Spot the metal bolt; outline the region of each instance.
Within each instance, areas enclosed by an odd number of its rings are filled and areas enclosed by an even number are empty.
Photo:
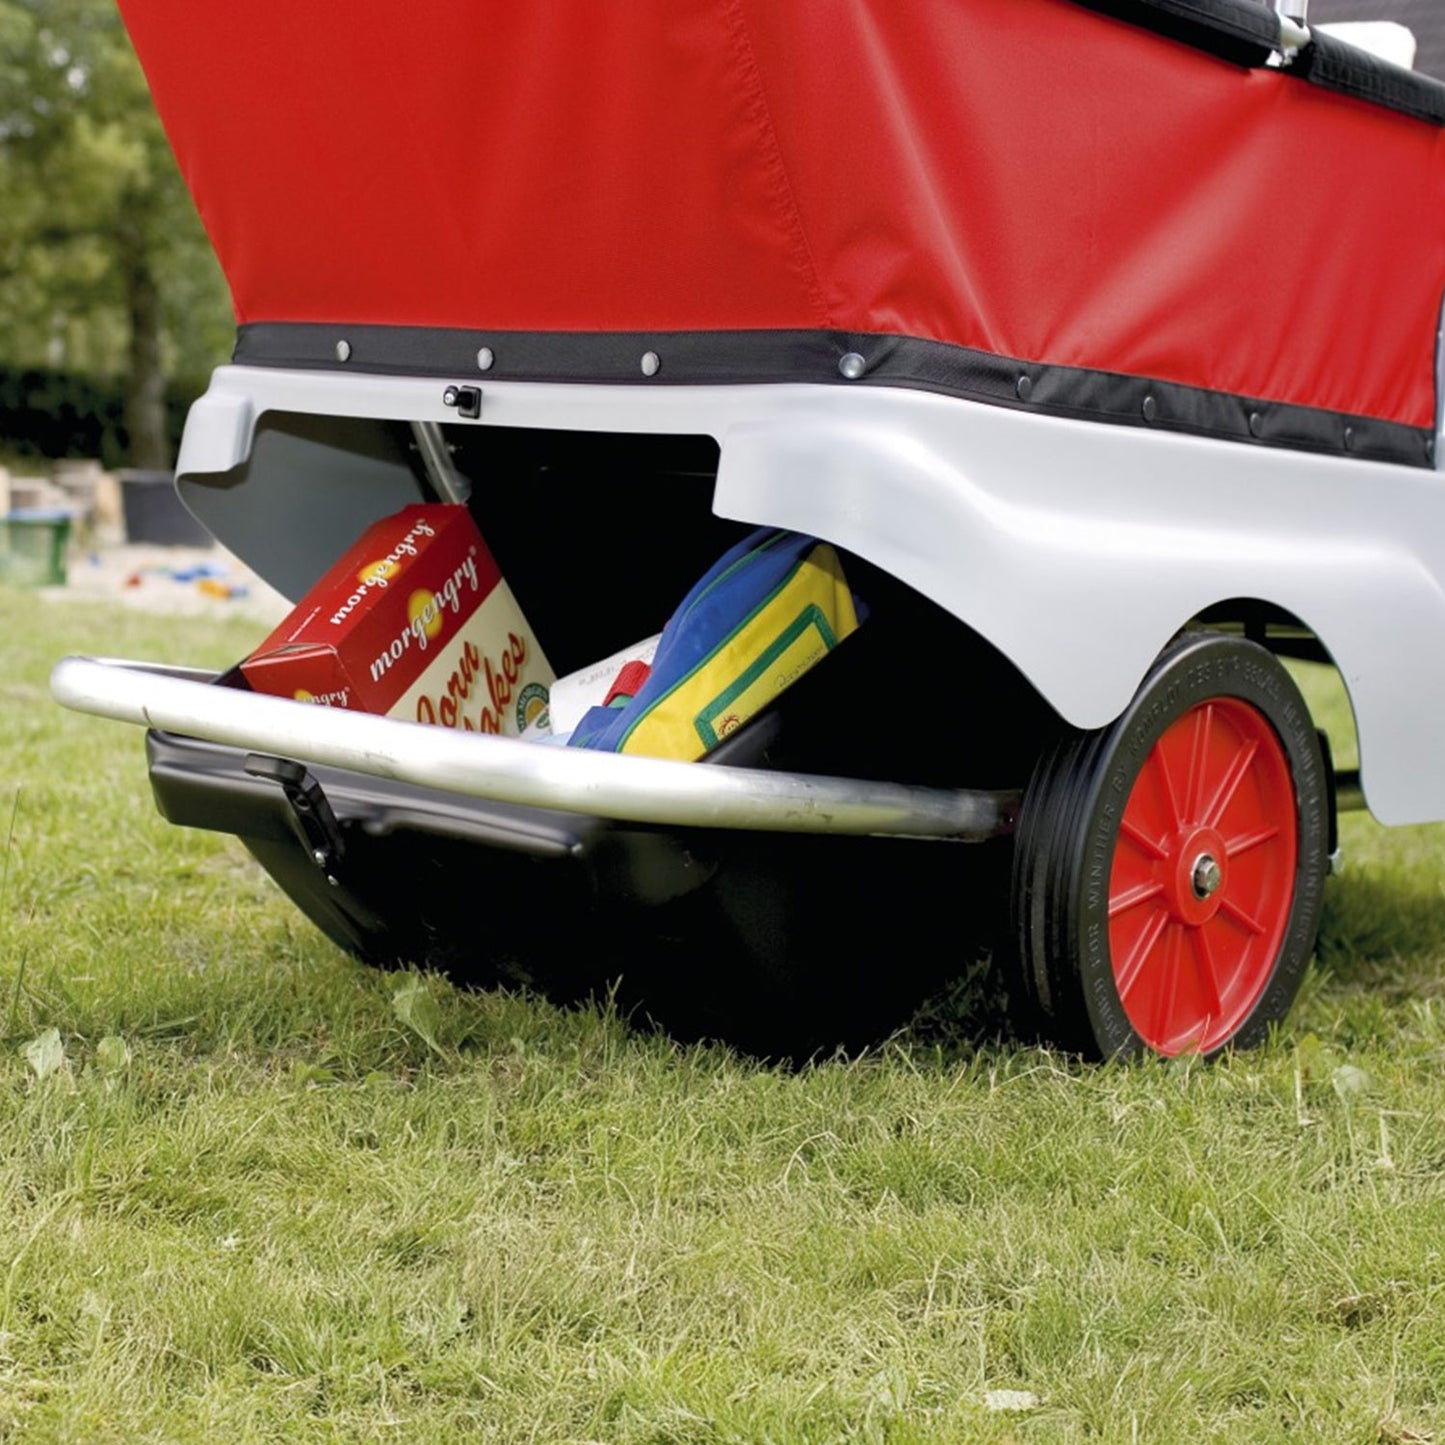
[[[1353,426],[1346,426],[1344,430],[1344,446],[1346,450],[1353,450],[1355,443],[1355,432]]]
[[[1201,900],[1211,897],[1220,888],[1222,881],[1222,870],[1215,858],[1208,854],[1202,854],[1194,863],[1191,881],[1195,896]]]
[[[644,376],[651,377],[657,374],[661,366],[660,356],[654,351],[648,351],[641,357],[641,371]]]
[[[1015,388],[1017,397],[1021,400],[1027,401],[1031,395],[1032,385],[1031,378],[1026,374],[1022,374],[1017,378]]]
[[[1144,399],[1142,405],[1142,415],[1146,421],[1153,422],[1157,415],[1157,402],[1154,396],[1148,394]]]
[[[490,347],[481,347],[477,353],[477,365],[480,370],[487,371],[491,369],[494,364],[494,353]]]
[[[848,352],[841,357],[838,364],[839,373],[846,379],[855,380],[862,376],[866,368],[866,360],[862,355],[856,352]]]
[[[313,850],[312,857],[318,866],[325,867],[329,861],[327,853],[322,849],[317,849]]]
[[[342,362],[349,361],[351,354],[351,345],[347,340],[341,339],[336,342],[335,347],[335,354],[338,360]]]
[[[1264,425],[1262,415],[1258,412],[1251,412],[1249,419],[1249,429],[1251,434],[1256,437],[1262,436]]]

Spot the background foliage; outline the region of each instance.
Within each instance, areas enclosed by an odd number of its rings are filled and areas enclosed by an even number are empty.
[[[12,459],[39,458],[98,458],[109,469],[125,465],[130,456],[124,413],[124,390],[122,382],[40,367],[15,368],[0,363],[0,413],[4,448],[0,462],[9,454]],[[178,446],[186,411],[200,381],[188,386],[184,381],[168,385],[165,400],[165,432],[172,454]]]
[[[232,323],[223,279],[151,105],[144,79],[112,0],[0,0],[0,288],[0,364],[68,373],[123,396],[121,435],[138,466],[168,466],[172,450],[165,414],[166,377],[183,378],[193,393],[229,351]],[[11,440],[7,406],[0,414],[0,438]]]

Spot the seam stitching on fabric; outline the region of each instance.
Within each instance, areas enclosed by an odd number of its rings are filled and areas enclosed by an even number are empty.
[[[743,89],[743,111],[754,123],[762,149],[764,165],[771,174],[771,190],[791,238],[791,259],[823,329],[832,330],[831,313],[775,127],[763,82],[739,0],[727,0],[726,7],[731,23],[733,45]]]

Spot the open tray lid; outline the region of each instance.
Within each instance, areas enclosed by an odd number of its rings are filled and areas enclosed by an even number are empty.
[[[1339,42],[1304,61],[1333,91],[1264,65],[1250,15],[1275,16],[1247,0],[627,0],[627,4],[249,0],[245,5],[196,5],[193,0],[120,0],[162,117],[233,290],[242,362],[335,367],[342,337],[351,368],[451,375],[490,349],[494,378],[642,381],[641,352],[658,353],[653,382],[839,380],[840,358],[861,355],[861,383],[909,385],[1061,413],[1428,464],[1436,421],[1436,339],[1445,282],[1445,131],[1433,122],[1431,82],[1383,86],[1378,62],[1356,72]],[[1210,54],[1190,28],[1213,7],[1244,28]],[[1337,91],[1423,98],[1410,114]]]

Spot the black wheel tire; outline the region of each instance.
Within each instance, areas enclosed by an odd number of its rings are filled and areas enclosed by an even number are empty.
[[[1284,760],[1271,775],[1276,815],[1293,814],[1295,856],[1276,865],[1280,877],[1260,910],[1276,921],[1261,937],[1279,939],[1274,947],[1240,944],[1242,978],[1234,992],[1235,1006],[1212,1018],[1201,1010],[1198,1052],[1254,1045],[1289,1011],[1315,945],[1327,864],[1330,812],[1328,780],[1315,727],[1293,679],[1273,656],[1255,643],[1218,634],[1196,633],[1180,637],[1161,655],[1125,712],[1107,729],[1069,735],[1043,753],[1025,794],[1016,841],[1011,907],[1025,993],[1045,1032],[1064,1047],[1094,1057],[1179,1052],[1176,1028],[1137,1026],[1121,994],[1118,970],[1125,961],[1133,970],[1123,984],[1136,1016],[1146,1011],[1137,1001],[1142,964],[1112,956],[1110,908],[1148,907],[1166,915],[1156,936],[1179,935],[1168,961],[1169,983],[1154,968],[1145,986],[1173,991],[1161,1008],[1168,1019],[1184,965],[1180,953],[1204,929],[1182,916],[1191,908],[1230,907],[1227,887],[1218,905],[1198,892],[1219,878],[1160,859],[1157,871],[1174,891],[1136,905],[1116,889],[1116,856],[1140,845],[1121,841],[1121,821],[1134,802],[1143,769],[1166,751],[1159,742],[1174,723],[1197,729],[1197,718],[1224,715],[1262,719],[1263,754]],[[1199,942],[1190,987],[1202,993],[1211,944]],[[1181,825],[1175,834],[1159,830],[1165,843],[1176,837],[1178,861],[1198,836]],[[1150,967],[1158,960],[1151,943],[1140,955]],[[1186,794],[1196,793],[1192,760]],[[1216,1004],[1223,998],[1215,978],[1210,980]],[[1178,879],[1191,879],[1192,899]],[[1238,865],[1241,881],[1254,865]],[[1120,868],[1143,868],[1125,859]]]

